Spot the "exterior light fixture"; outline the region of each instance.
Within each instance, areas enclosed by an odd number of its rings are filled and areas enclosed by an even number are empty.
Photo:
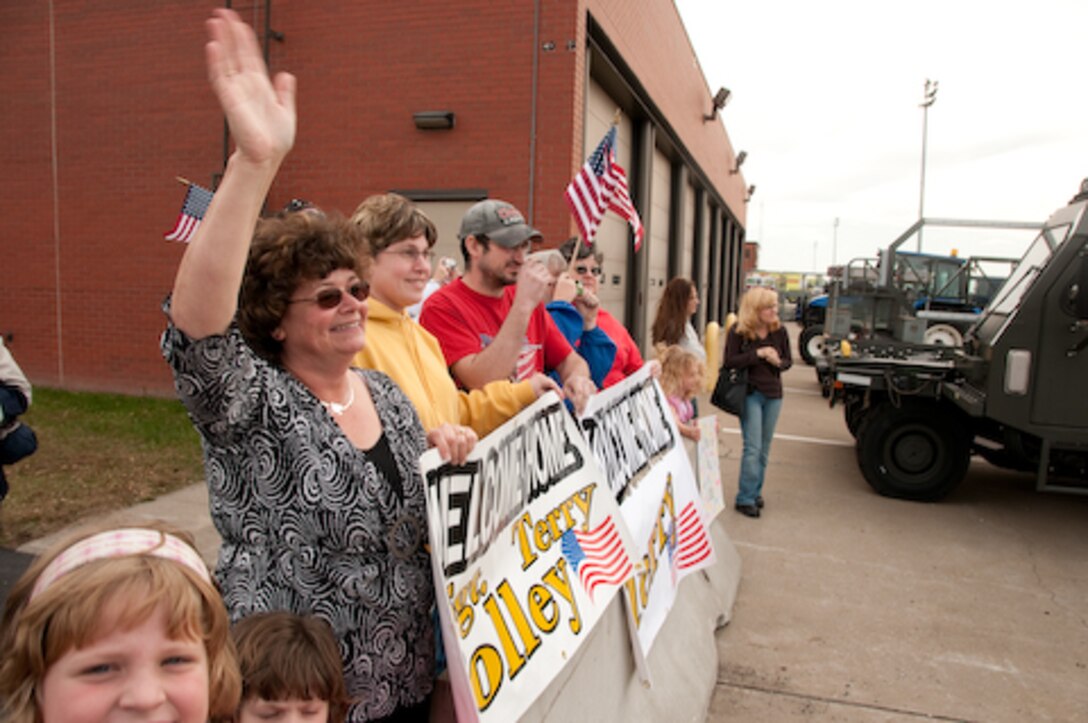
[[[712,108],[710,113],[703,116],[704,122],[716,119],[720,110],[728,103],[731,93],[727,88],[721,87],[712,98]]]
[[[730,171],[730,175],[738,173],[740,168],[744,163],[747,157],[747,151],[741,151],[736,157],[734,167]]]
[[[416,127],[421,130],[448,130],[453,128],[455,123],[455,114],[451,111],[425,111],[413,113],[413,120]]]
[[[746,203],[750,201],[756,190],[756,186],[754,184],[749,186],[747,190],[747,194],[744,200]]]

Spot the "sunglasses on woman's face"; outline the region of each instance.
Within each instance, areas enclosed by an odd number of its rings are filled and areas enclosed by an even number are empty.
[[[339,288],[327,288],[320,291],[314,296],[295,299],[291,299],[288,303],[313,302],[325,310],[337,308],[342,302],[344,291]],[[369,295],[369,283],[362,281],[357,281],[347,288],[346,292],[359,301],[365,301]]]

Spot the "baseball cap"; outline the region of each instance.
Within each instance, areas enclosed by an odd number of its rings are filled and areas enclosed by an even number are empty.
[[[493,199],[489,199],[474,204],[463,216],[458,236],[463,241],[468,235],[484,236],[506,248],[516,247],[533,238],[542,238],[542,234],[527,224],[521,212],[508,202]]]

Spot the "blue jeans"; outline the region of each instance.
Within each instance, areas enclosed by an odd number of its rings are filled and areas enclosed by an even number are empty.
[[[738,493],[735,500],[737,505],[754,505],[757,497],[761,495],[770,448],[775,428],[782,404],[783,399],[769,399],[757,390],[751,390],[746,399],[743,414],[740,419],[743,439],[743,452],[741,461]]]

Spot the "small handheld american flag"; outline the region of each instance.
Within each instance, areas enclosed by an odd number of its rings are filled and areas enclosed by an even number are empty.
[[[637,211],[630,198],[626,172],[615,160],[616,125],[612,125],[606,134],[580,171],[566,188],[565,197],[586,244],[591,244],[606,212],[609,208],[628,221],[634,234],[634,251],[638,251],[641,246],[644,231]]]
[[[188,242],[195,233],[205,214],[213,196],[213,192],[198,185],[190,183],[174,229],[168,233],[164,235],[164,239],[169,241]]]

